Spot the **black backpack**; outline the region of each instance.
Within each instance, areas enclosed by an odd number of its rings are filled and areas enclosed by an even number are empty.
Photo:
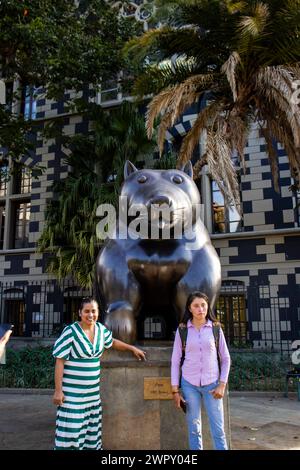
[[[180,365],[180,367],[182,367],[185,357],[185,350],[186,346],[188,329],[186,325],[180,322],[179,327],[178,327],[182,345],[182,355]],[[219,322],[213,322],[213,333],[216,347],[219,370],[219,374],[221,371],[221,361],[219,351],[219,340],[221,325]]]

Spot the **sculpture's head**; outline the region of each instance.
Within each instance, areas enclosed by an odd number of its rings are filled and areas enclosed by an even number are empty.
[[[127,200],[128,216],[128,223],[131,223],[133,219],[138,223],[138,221],[156,230],[165,230],[194,225],[196,221],[200,203],[200,197],[199,192],[192,178],[192,166],[190,161],[180,170],[173,169],[169,170],[138,170],[131,162],[127,161],[124,168],[124,183],[122,187],[121,194],[122,199]]]

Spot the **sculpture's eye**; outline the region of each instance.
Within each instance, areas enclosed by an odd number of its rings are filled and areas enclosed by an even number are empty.
[[[144,175],[142,175],[138,177],[137,181],[140,183],[145,183],[147,181],[147,177]]]
[[[172,177],[172,181],[177,184],[181,184],[183,182],[183,178],[179,175],[176,175]]]

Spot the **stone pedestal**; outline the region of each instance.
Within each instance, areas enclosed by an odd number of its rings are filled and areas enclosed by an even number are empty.
[[[147,361],[143,362],[136,360],[131,353],[123,353],[111,350],[105,352],[101,360],[102,368],[101,395],[103,407],[103,446],[105,450],[184,450],[188,449],[186,417],[182,410],[176,409],[170,395],[168,399],[144,399],[144,378],[157,378],[170,377],[170,363],[172,350],[171,346],[152,346],[140,347],[147,353]],[[203,412],[202,426],[204,449],[212,449],[209,427],[205,413]],[[229,400],[227,395],[224,399],[225,421],[225,429],[228,442],[230,447]]]

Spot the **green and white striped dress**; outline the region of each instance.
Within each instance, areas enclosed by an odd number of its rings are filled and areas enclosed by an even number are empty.
[[[53,357],[65,359],[62,388],[65,398],[63,405],[58,406],[56,423],[55,450],[102,450],[101,432],[102,428],[102,409],[100,397],[100,358],[104,350],[112,346],[112,333],[101,323],[97,322],[95,328],[94,343],[92,344],[77,321],[64,329],[54,346]]]

